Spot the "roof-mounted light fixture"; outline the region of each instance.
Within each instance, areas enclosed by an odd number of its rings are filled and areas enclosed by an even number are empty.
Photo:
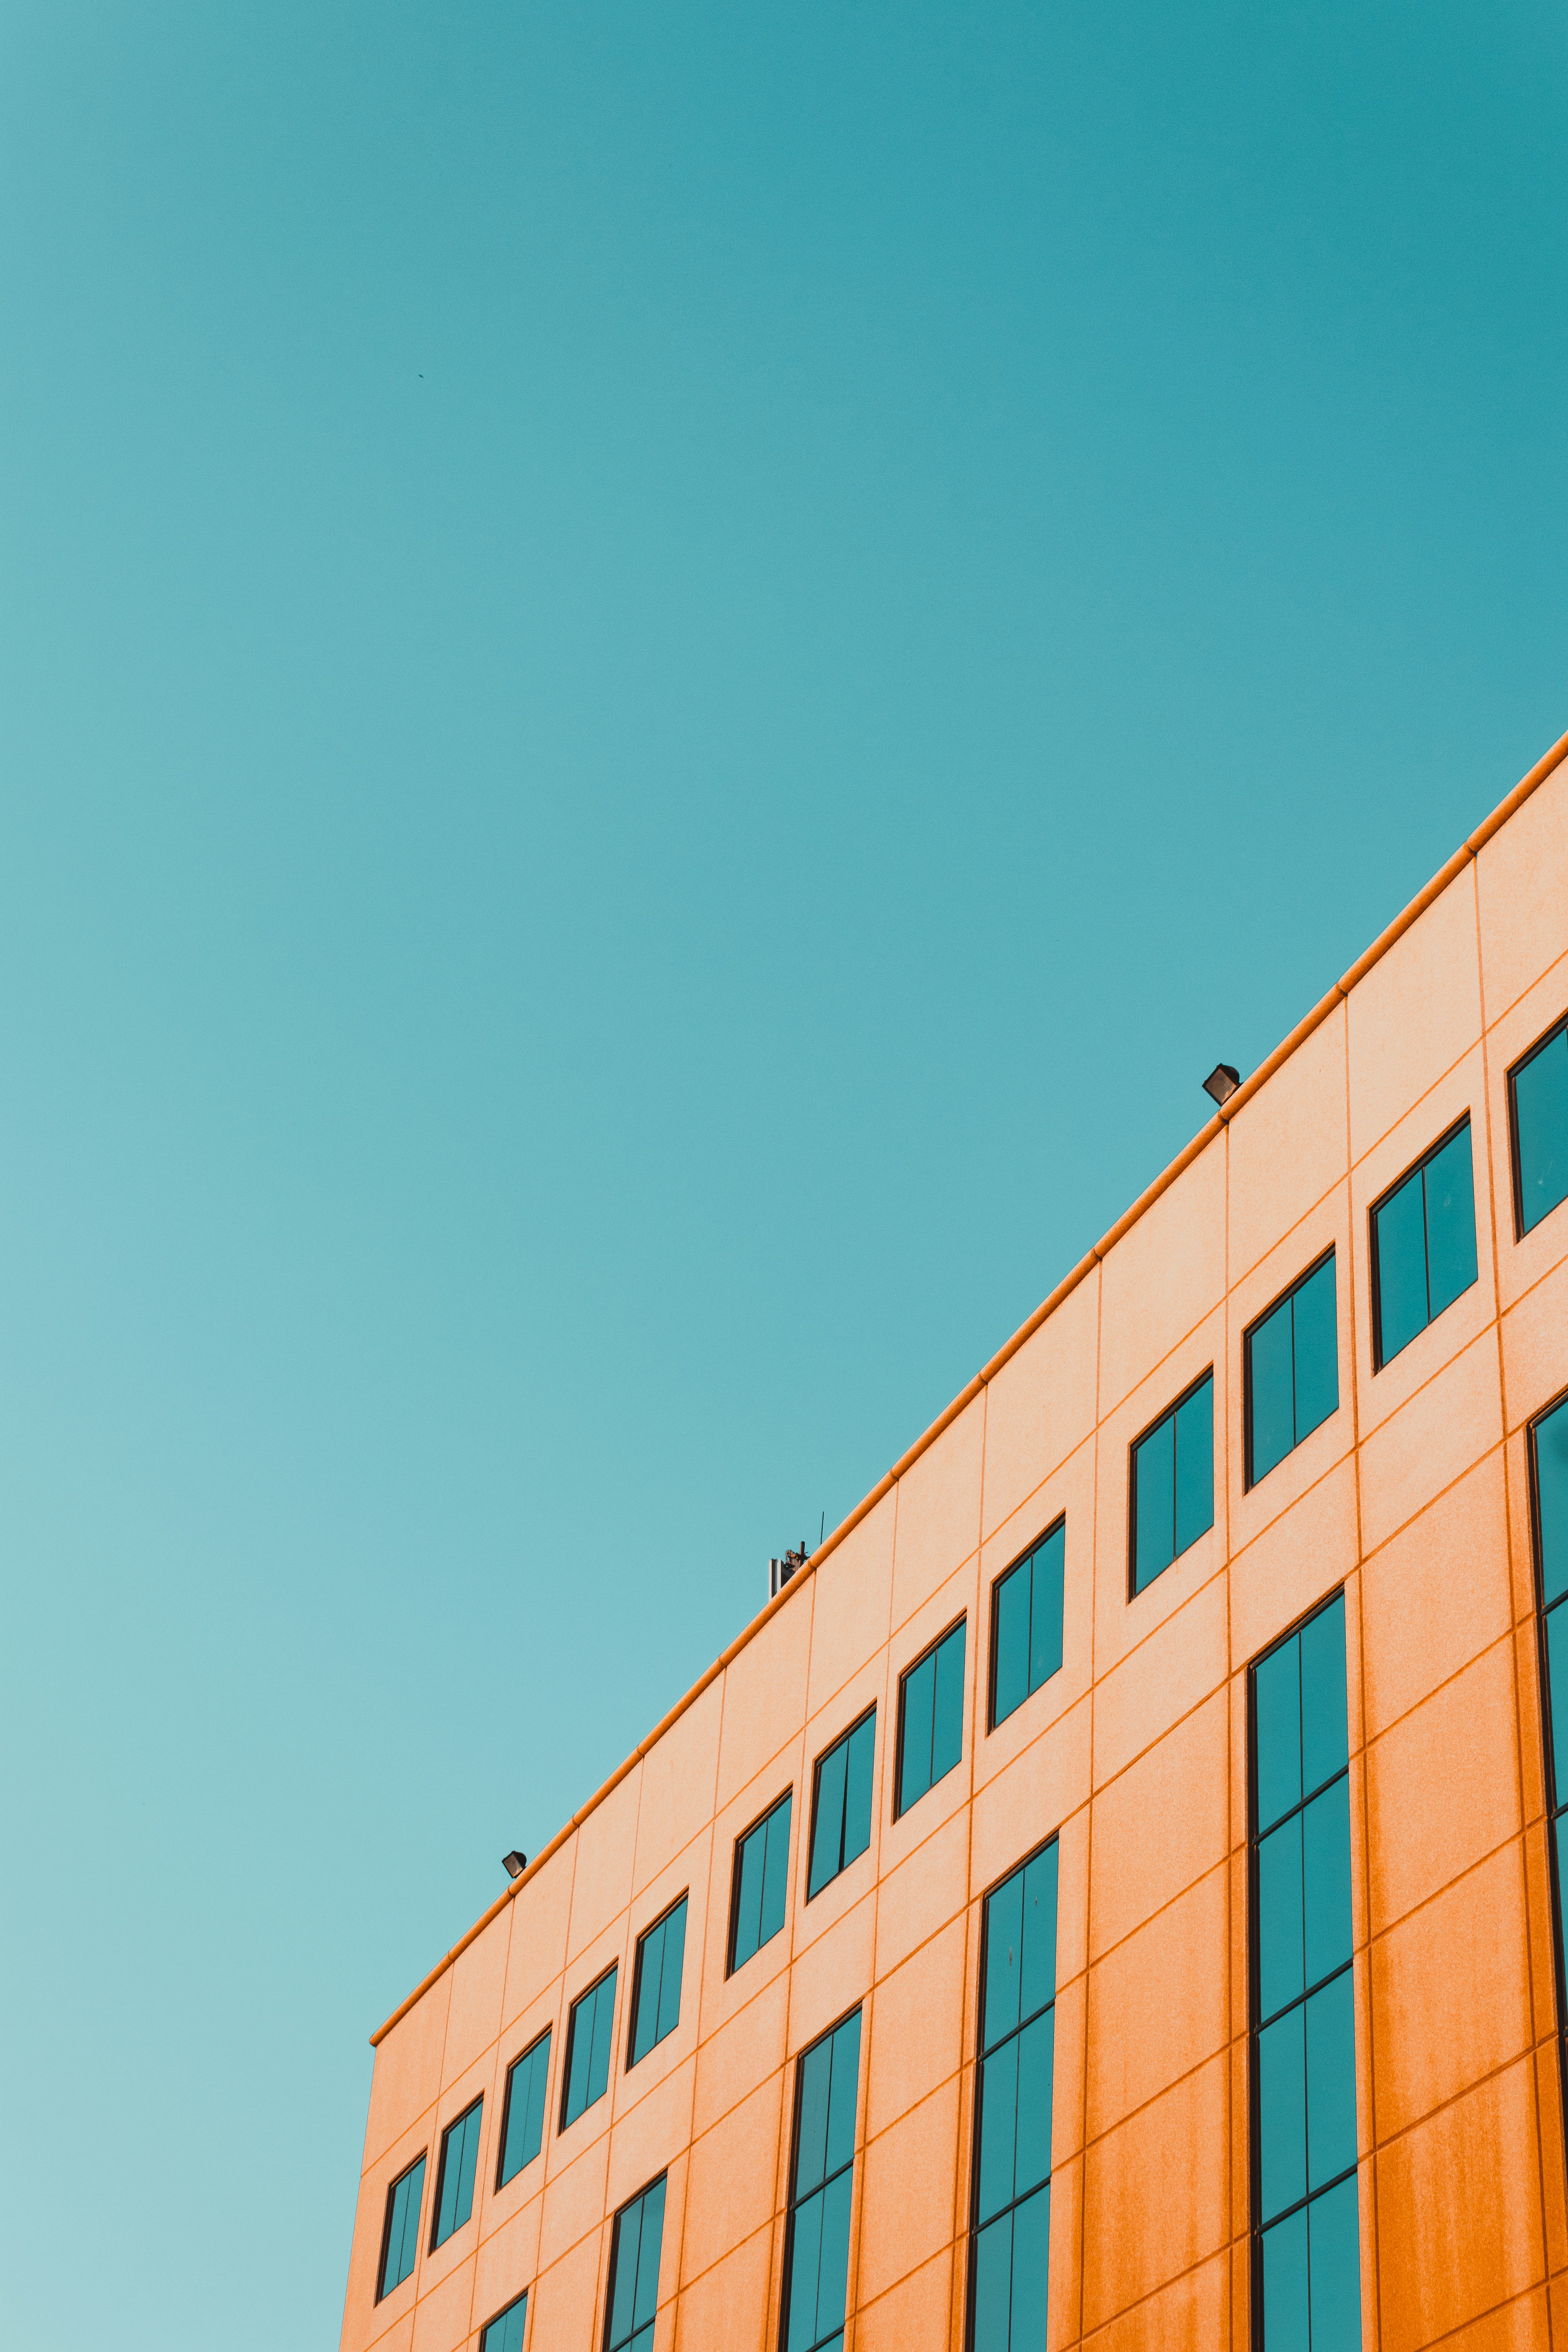
[[[520,1850],[513,1850],[503,1856],[503,1866],[510,1878],[517,1879],[527,1867],[528,1856]]]
[[[1239,1087],[1241,1082],[1238,1071],[1232,1066],[1219,1063],[1209,1076],[1202,1082],[1204,1088],[1218,1106],[1222,1106]]]

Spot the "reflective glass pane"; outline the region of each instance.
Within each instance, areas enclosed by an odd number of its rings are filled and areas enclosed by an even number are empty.
[[[538,2155],[542,2145],[551,2045],[551,2033],[548,2029],[531,2054],[526,2133],[520,2162],[526,2164]]]
[[[1386,1363],[1425,1328],[1428,1320],[1425,1222],[1422,1174],[1418,1169],[1374,1213],[1381,1362]]]
[[[1019,2023],[1025,1873],[1021,1870],[1014,1874],[987,1898],[985,1916],[985,1988],[983,2027],[986,2047],[993,2044]]]
[[[1300,1668],[1299,1638],[1292,1638],[1258,1664],[1254,1675],[1258,1825],[1262,1832],[1299,1803],[1302,1794],[1301,1771]]]
[[[638,2252],[642,2221],[642,2206],[640,2199],[618,2214],[616,2222],[608,2338],[611,2348],[625,2345],[633,2332]]]
[[[1029,1689],[1037,1689],[1061,1667],[1065,1555],[1065,1523],[1055,1529],[1037,1549],[1033,1559],[1030,1628]]]
[[[1210,1377],[1178,1408],[1174,1417],[1175,1441],[1175,1511],[1174,1547],[1179,1555],[1213,1526],[1213,1382]]]
[[[1011,2343],[1015,2352],[1035,2352],[1045,2344],[1047,2305],[1050,2190],[1046,2186],[1020,2203],[1014,2215],[1011,2311]]]
[[[1468,1121],[1427,1163],[1425,1171],[1428,1302],[1429,1313],[1433,1319],[1477,1280],[1477,1269],[1470,1130]]]
[[[1352,1945],[1348,1778],[1339,1779],[1307,1806],[1301,1815],[1305,1918],[1305,1981],[1314,1985],[1351,1958]]]
[[[847,1768],[847,1743],[840,1740],[822,1760],[818,1769],[808,1889],[808,1897],[819,1892],[839,1872],[843,1843],[845,1791]]]
[[[1031,1566],[1027,1560],[999,1580],[995,1588],[995,1653],[993,1721],[999,1725],[1020,1705],[1029,1691],[1030,1609]]]
[[[1338,1409],[1338,1387],[1335,1261],[1332,1253],[1296,1292],[1292,1303],[1294,1354],[1295,1442],[1299,1444]]]
[[[683,1897],[664,1922],[659,1998],[655,2036],[659,2041],[676,2028],[679,2018],[687,1915],[687,1898]]]
[[[1013,2220],[1010,2212],[980,2231],[976,2238],[973,2338],[973,2352],[1009,2352]]]
[[[807,2352],[816,2340],[816,2318],[823,2221],[823,2200],[820,2191],[797,2207],[792,2220],[788,2301],[787,2352]]]
[[[852,2174],[847,2169],[829,2181],[819,2200],[823,2210],[816,2326],[816,2339],[843,2326],[846,2307],[851,2205]]]
[[[656,2035],[662,1958],[663,1927],[660,1923],[640,1939],[637,1961],[630,2063],[636,2063],[653,2044]]]
[[[1251,1481],[1257,1484],[1291,1450],[1295,1443],[1295,1423],[1291,1299],[1286,1298],[1252,1331],[1248,1344],[1248,1367],[1251,1421]]]
[[[575,2003],[571,2013],[569,2029],[566,2095],[563,2106],[563,2123],[568,2126],[585,2109],[592,2053],[592,1998]]]
[[[587,2104],[594,2104],[607,2089],[612,2048],[616,1969],[613,1968],[597,1988],[594,1997],[592,2053],[587,2090]]]
[[[978,2219],[983,2222],[1013,2200],[1014,2171],[1017,2111],[1019,2037],[1014,2036],[983,2061],[982,2069],[978,2201]]]
[[[1056,1839],[1030,1860],[1023,1874],[1022,1923],[1023,1959],[1019,2015],[1027,2017],[1054,1998],[1058,1875],[1058,1844]]]
[[[1258,2035],[1259,2145],[1262,2219],[1268,2221],[1306,2194],[1306,2084],[1303,2011],[1298,2007]]]
[[[1316,2189],[1356,2162],[1356,2137],[1352,1974],[1348,1969],[1310,1998],[1305,2003],[1309,2189]]]
[[[936,1657],[933,1653],[902,1678],[900,1696],[902,1714],[899,1811],[906,1811],[930,1787],[931,1776],[932,1730],[936,1678]]]
[[[848,1738],[843,1857],[845,1867],[868,1849],[870,1841],[875,1742],[875,1717],[873,1713],[856,1727]]]
[[[526,2317],[527,2299],[526,2294],[490,2321],[485,2329],[481,2340],[481,2352],[521,2352]]]
[[[1019,2196],[1045,2181],[1050,2175],[1055,2009],[1049,2009],[1025,2027],[1017,2038],[1016,2132],[1013,2194]]]
[[[1353,2176],[1312,2202],[1307,2209],[1310,2246],[1311,2352],[1362,2352],[1357,2181]]]
[[[1304,2210],[1264,2232],[1262,2240],[1263,2268],[1264,2352],[1311,2352],[1309,2332],[1308,2219]]]
[[[860,2026],[860,2014],[858,2011],[837,2029],[832,2037],[828,2125],[826,2157],[826,2169],[830,2174],[853,2161]]]
[[[1168,1416],[1135,1448],[1134,1588],[1140,1591],[1174,1559],[1174,1416]]]
[[[766,1860],[759,1942],[765,1943],[784,1927],[788,1887],[790,1832],[793,1798],[787,1795],[768,1818],[766,1828]]]
[[[476,2102],[468,2113],[460,2137],[459,2180],[456,2203],[454,2227],[462,2227],[471,2216],[474,2187],[479,2142],[482,2102]]]
[[[1305,1625],[1300,1633],[1302,1771],[1303,1792],[1311,1791],[1345,1767],[1348,1758],[1343,1600],[1339,1597]]]
[[[1267,2019],[1301,1995],[1305,1989],[1302,1868],[1302,1814],[1296,1813],[1260,1842],[1258,1857],[1258,1945],[1260,2018]]]
[[[739,1969],[758,1948],[762,1939],[761,1929],[768,1824],[759,1825],[742,1841],[737,1875],[732,1968]]]
[[[637,2254],[636,2294],[633,2317],[635,2328],[640,2328],[653,2319],[657,2309],[666,2184],[662,2178],[646,2191],[641,2200],[641,2230]]]
[[[1515,1076],[1514,1091],[1523,1231],[1527,1233],[1568,1195],[1568,1031],[1559,1031]]]
[[[824,2041],[808,2050],[800,2060],[800,2098],[795,2191],[796,2198],[804,2196],[821,2184],[826,2169],[829,2100],[832,2065],[831,2041]]]
[[[931,1780],[934,1783],[957,1766],[962,1759],[965,1651],[965,1626],[962,1624],[946,1636],[936,1653],[934,1719],[932,1728]]]
[[[1568,1402],[1563,1403],[1535,1425],[1535,1455],[1544,1598],[1549,1601],[1568,1591]]]

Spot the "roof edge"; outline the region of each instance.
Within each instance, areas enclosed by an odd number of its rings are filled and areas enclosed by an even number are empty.
[[[747,1644],[804,1580],[871,1513],[895,1485],[1236,1115],[1319,1026],[1568,755],[1568,732],[1545,753],[1317,1004],[1259,1066],[956,1396],[726,1649],[375,2032],[368,2039],[375,2048],[497,1917]]]

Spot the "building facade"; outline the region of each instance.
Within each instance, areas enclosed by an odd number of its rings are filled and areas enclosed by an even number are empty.
[[[1563,740],[1110,1233],[379,2032],[342,2340],[344,2352],[1020,2352],[1024,2346],[1487,2352],[1568,2342],[1558,1769],[1568,1799],[1568,738]]]

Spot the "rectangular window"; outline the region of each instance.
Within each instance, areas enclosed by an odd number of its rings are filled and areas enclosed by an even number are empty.
[[[481,2336],[480,2352],[522,2352],[528,2297],[526,2292],[493,2318],[486,2326]]]
[[[861,2014],[858,2010],[802,2054],[797,2066],[791,2183],[784,2256],[784,2283],[780,2336],[781,2352],[840,2352],[846,2311]]]
[[[1568,1946],[1563,1931],[1565,1892],[1568,1887],[1568,1402],[1566,1398],[1532,1425],[1530,1435],[1534,1528],[1540,1611],[1547,1807],[1550,1820],[1559,1923],[1558,1944],[1560,1969]],[[1568,2026],[1568,2011],[1559,1981],[1559,2019]]]
[[[505,2087],[497,2187],[504,2187],[541,2152],[552,2032],[549,2027],[509,2069]]]
[[[443,2133],[438,2166],[431,2240],[432,2252],[445,2242],[471,2215],[483,2100],[481,2095]]]
[[[1246,1414],[1246,1484],[1250,1488],[1338,1409],[1335,1252],[1331,1249],[1253,1325],[1244,1338]]]
[[[1044,2343],[1047,2302],[1058,1848],[1054,1839],[993,1891],[984,1904],[981,1969],[982,2003],[971,2226],[971,2340],[975,2352],[1017,2352]]]
[[[902,1675],[899,1695],[898,1813],[901,1814],[962,1760],[965,1646],[965,1623],[963,1620]]]
[[[1252,1955],[1253,2283],[1262,2352],[1361,2344],[1352,1908],[1343,1597],[1342,1593],[1255,1664],[1250,1673],[1253,1821],[1251,1866]]]
[[[617,1962],[571,2006],[566,2049],[561,2129],[565,2129],[605,2094],[609,2080]]]
[[[733,1871],[728,1973],[732,1973],[784,1927],[788,1890],[789,1852],[793,1791],[788,1792],[757,1822],[737,1841]]]
[[[426,2161],[424,2153],[389,2188],[376,2301],[382,2300],[406,2279],[415,2268]]]
[[[991,1684],[991,1725],[996,1727],[1062,1665],[1065,1546],[1065,1517],[1047,1532],[993,1585]]]
[[[1213,1368],[1133,1444],[1131,1489],[1131,1591],[1139,1594],[1213,1524]]]
[[[1371,1210],[1374,1370],[1385,1365],[1478,1279],[1468,1114],[1377,1202]]]
[[[1534,1045],[1509,1074],[1517,1234],[1521,1239],[1568,1196],[1568,1022],[1567,1018]]]
[[[811,1899],[869,1846],[876,1713],[874,1705],[817,1762],[814,1778],[814,1794],[807,1900]]]
[[[634,2064],[675,2029],[679,2019],[688,1897],[685,1894],[638,1941],[635,1967],[628,2067]]]
[[[617,2212],[615,2221],[606,2302],[605,2352],[653,2352],[667,2179],[663,2175]]]

